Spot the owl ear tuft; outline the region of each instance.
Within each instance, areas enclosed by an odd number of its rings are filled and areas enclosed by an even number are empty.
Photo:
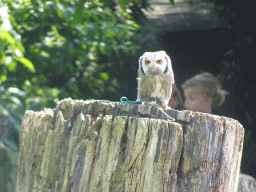
[[[145,74],[145,73],[142,66],[142,61],[143,57],[140,57],[139,62],[139,71],[140,69],[142,73]]]
[[[171,78],[171,83],[174,84],[174,74],[172,69],[171,60],[169,56],[167,55],[166,54],[165,58],[167,61],[167,66],[164,72],[165,73],[169,72],[171,74],[172,80]],[[170,65],[170,70],[168,70],[168,66]]]
[[[170,62],[170,59],[167,57],[169,56],[165,57],[165,58],[167,62],[166,68],[164,72],[164,74],[168,72],[168,66]]]

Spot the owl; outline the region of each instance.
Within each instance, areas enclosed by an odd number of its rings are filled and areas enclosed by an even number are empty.
[[[137,101],[140,101],[158,104],[164,108],[166,108],[172,94],[172,86],[174,83],[174,76],[172,68],[171,61],[170,57],[167,55],[165,51],[160,51],[156,52],[146,52],[140,57],[139,61],[138,78],[137,77],[138,83],[138,88]]]

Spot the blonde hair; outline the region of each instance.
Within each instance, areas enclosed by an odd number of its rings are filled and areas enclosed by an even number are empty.
[[[224,90],[223,91],[220,83],[216,77],[210,73],[206,72],[203,72],[185,81],[181,87],[184,90],[191,87],[196,89],[200,91],[200,92],[205,98],[209,97],[212,99],[212,103],[211,107],[212,109],[216,109],[221,106],[224,102],[225,101],[225,97],[228,93],[228,92]]]

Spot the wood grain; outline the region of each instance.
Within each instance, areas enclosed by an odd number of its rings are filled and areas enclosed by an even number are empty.
[[[176,122],[170,122],[160,110],[155,107],[146,105],[126,104],[101,100],[73,100],[69,98],[59,102],[55,109],[46,109],[40,112],[26,111],[22,123],[17,190],[21,192],[40,191],[60,191],[64,192],[91,191],[197,191],[236,191],[237,187],[242,153],[244,130],[240,123],[233,119],[202,113],[187,111],[165,110],[171,117],[175,118]]]

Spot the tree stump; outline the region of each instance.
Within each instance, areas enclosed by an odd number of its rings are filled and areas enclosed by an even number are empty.
[[[93,191],[134,191],[145,192],[154,191],[158,192],[165,191],[182,191],[186,192],[193,191],[205,192],[224,191],[228,192],[237,190],[239,172],[243,145],[244,129],[238,121],[225,117],[202,113],[187,111],[165,110],[171,117],[175,118],[175,122],[169,122],[163,112],[155,107],[146,105],[128,104],[99,100],[73,100],[69,98],[58,103],[56,109],[45,109],[39,112],[27,111],[23,117],[20,144],[17,192],[46,191],[60,191],[64,192]]]

